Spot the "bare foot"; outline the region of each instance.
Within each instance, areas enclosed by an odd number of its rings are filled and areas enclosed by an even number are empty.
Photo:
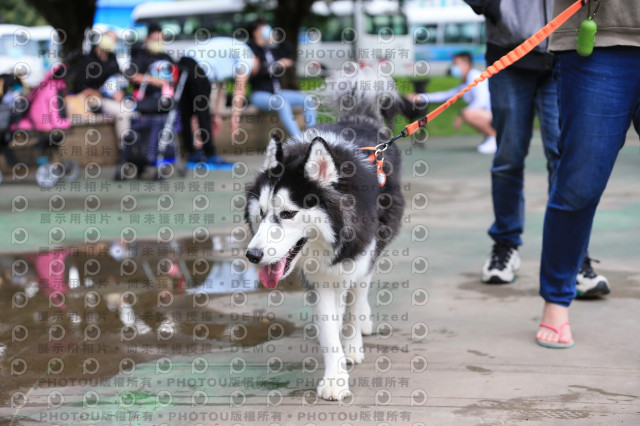
[[[569,344],[573,342],[570,326],[568,324],[561,328],[560,327],[569,321],[569,308],[559,305],[545,302],[541,323],[547,324],[556,328],[561,333],[559,334],[553,330],[545,327],[540,327],[535,337],[540,341],[552,344],[556,343],[563,344]]]

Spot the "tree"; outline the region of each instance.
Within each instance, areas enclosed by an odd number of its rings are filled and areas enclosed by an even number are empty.
[[[35,10],[27,4],[25,0],[0,0],[0,23],[5,24],[10,24],[28,26],[33,26],[46,25],[46,20]]]
[[[47,22],[57,30],[62,44],[63,54],[67,54],[75,50],[81,50],[84,39],[86,30],[92,27],[96,9],[96,4],[97,0],[26,0],[30,5],[45,18]]]

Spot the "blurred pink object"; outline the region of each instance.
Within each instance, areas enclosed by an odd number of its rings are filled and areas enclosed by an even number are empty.
[[[175,92],[172,86],[168,84],[164,84],[162,87],[161,91],[161,95],[168,98],[173,98]]]
[[[69,250],[58,250],[50,252],[37,254],[33,260],[39,280],[40,288],[48,295],[55,291],[64,293],[68,290],[68,285],[65,279],[66,275],[65,260],[69,253]]]
[[[58,67],[49,71],[41,83],[32,90],[27,96],[28,106],[28,110],[22,119],[16,124],[12,126],[12,130],[34,130],[47,132],[56,129],[69,129],[71,124],[68,117],[63,117],[61,113],[64,108],[64,93],[67,87],[64,79],[56,76],[56,73],[61,74],[65,71],[63,64]]]

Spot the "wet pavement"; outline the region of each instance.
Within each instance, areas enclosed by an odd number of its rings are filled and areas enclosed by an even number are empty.
[[[475,153],[475,138],[430,139],[428,147],[404,143],[404,191],[408,206],[402,232],[378,262],[370,293],[375,333],[364,339],[365,361],[350,372],[353,397],[339,403],[318,400],[315,389],[322,374],[322,358],[311,313],[312,297],[291,276],[273,292],[258,287],[256,272],[241,256],[247,237],[242,222],[242,187],[262,161],[261,155],[229,157],[242,163],[238,170],[157,182],[112,182],[110,168],[88,181],[85,174],[77,184],[63,184],[46,192],[31,183],[1,183],[0,251],[0,376],[0,424],[279,424],[582,424],[637,423],[640,415],[640,324],[637,313],[640,308],[640,188],[638,184],[640,160],[637,137],[631,136],[620,157],[596,219],[590,251],[601,263],[595,266],[612,282],[612,294],[605,299],[572,304],[572,323],[577,346],[564,352],[539,348],[533,340],[542,305],[537,293],[537,274],[546,191],[544,157],[536,138],[526,168],[527,221],[521,253],[523,264],[516,284],[490,287],[479,283],[479,271],[491,244],[485,232],[491,222],[489,158]]]

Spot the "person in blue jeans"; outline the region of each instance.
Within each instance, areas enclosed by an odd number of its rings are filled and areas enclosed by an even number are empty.
[[[600,9],[595,19],[599,29],[595,37],[595,48],[590,56],[582,57],[577,54],[575,31],[585,16],[579,12],[551,37],[550,50],[557,52],[558,60],[556,67],[559,95],[560,135],[558,149],[560,155],[545,214],[540,275],[540,294],[544,300],[542,320],[536,338],[540,345],[553,348],[568,348],[574,344],[569,323],[569,306],[576,293],[575,280],[582,259],[586,253],[595,212],[611,173],[619,151],[624,144],[629,127],[634,122],[636,131],[640,132],[640,17],[640,10],[635,3],[622,0],[609,0]],[[567,0],[556,0],[553,13],[558,14],[573,2]]]
[[[262,110],[277,112],[283,124],[290,136],[296,136],[301,133],[292,111],[293,106],[303,106],[306,127],[312,127],[316,122],[316,111],[314,102],[303,93],[299,91],[282,89],[280,79],[286,68],[292,67],[294,63],[290,56],[290,52],[287,48],[288,44],[281,40],[275,43],[272,29],[265,20],[259,19],[249,24],[248,31],[251,39],[248,44],[259,62],[259,66],[255,67],[249,80],[252,90],[250,102]]]
[[[502,284],[514,282],[521,263],[517,248],[523,244],[521,236],[524,230],[525,212],[524,181],[525,159],[529,151],[535,115],[539,118],[543,147],[547,162],[549,189],[555,178],[556,165],[559,159],[558,142],[559,135],[557,85],[552,72],[552,55],[546,52],[547,46],[546,41],[523,58],[489,79],[493,124],[497,134],[497,148],[491,169],[492,197],[495,220],[488,232],[494,243],[491,253],[483,266],[481,280],[489,284]],[[520,2],[516,0],[501,0],[499,10],[491,9],[494,2],[490,1],[467,1],[477,13],[485,14],[487,19],[486,33],[487,37],[486,59],[488,64],[495,62],[529,37],[547,23],[551,17],[552,0],[545,0],[541,2]],[[577,280],[580,297],[589,298],[609,293],[608,280],[593,270],[590,257],[585,256]]]

